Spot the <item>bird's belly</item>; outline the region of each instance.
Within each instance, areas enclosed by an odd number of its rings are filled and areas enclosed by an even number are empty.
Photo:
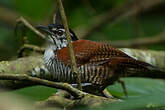
[[[113,79],[114,73],[114,72],[109,69],[111,68],[100,65],[90,64],[86,64],[81,66],[80,65],[79,70],[81,74],[81,78],[83,82],[89,82],[96,85],[103,85],[108,82],[108,83],[112,82],[110,81],[112,77]]]
[[[87,64],[83,65],[79,67],[78,68],[79,72],[81,75],[81,82],[84,83],[89,83],[101,85],[105,83],[107,82],[105,81],[109,81],[108,80],[113,74],[112,72],[111,74],[110,68],[102,66],[100,66],[92,64]],[[76,80],[73,74],[70,66],[66,65],[63,63],[57,60],[53,60],[55,61],[48,61],[50,62],[46,64],[48,69],[51,74],[52,74],[54,80],[55,79],[57,81],[71,83],[76,83]]]
[[[73,76],[72,71],[70,67],[57,60],[52,60],[54,61],[48,61],[50,62],[46,63],[47,68],[50,73],[51,74],[52,74],[53,79],[57,81],[62,82],[72,83],[74,80],[73,81]]]

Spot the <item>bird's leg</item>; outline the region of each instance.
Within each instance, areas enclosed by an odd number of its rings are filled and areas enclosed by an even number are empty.
[[[128,97],[127,91],[125,85],[124,81],[120,79],[118,81],[121,85],[123,89],[123,91],[126,97]]]

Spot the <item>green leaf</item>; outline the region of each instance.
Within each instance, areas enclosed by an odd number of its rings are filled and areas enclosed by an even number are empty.
[[[12,91],[3,93],[0,94],[9,95],[15,94],[18,95],[25,97],[25,99],[33,101],[37,101],[47,99],[47,98],[55,93],[56,93],[56,89],[55,88],[51,88],[43,86],[31,86],[33,87],[28,87]]]

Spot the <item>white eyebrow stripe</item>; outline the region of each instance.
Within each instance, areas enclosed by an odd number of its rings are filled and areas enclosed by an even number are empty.
[[[64,32],[65,32],[65,29],[57,29],[60,30]]]

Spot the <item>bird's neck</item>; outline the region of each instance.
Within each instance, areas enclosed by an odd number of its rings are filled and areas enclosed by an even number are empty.
[[[67,43],[68,45],[67,40],[63,40],[63,41],[56,42],[56,45],[52,43],[48,42],[46,44],[46,49],[44,54],[44,58],[46,62],[47,61],[52,58],[57,56],[56,55],[57,50],[59,50],[63,48],[67,47]],[[72,40],[71,42],[73,42]]]
[[[44,53],[44,59],[46,63],[51,59],[56,57],[56,55],[57,47],[54,45],[47,45]]]
[[[61,49],[67,46],[67,41],[60,40],[54,39],[54,41],[51,41],[47,40],[46,43],[46,48],[47,50],[51,50],[56,51]]]
[[[52,43],[48,42],[46,44],[45,54],[44,52],[44,57],[45,61],[47,61],[51,59],[52,58],[56,57],[56,53],[58,49],[59,50],[66,47],[68,45],[66,44],[56,45]]]

